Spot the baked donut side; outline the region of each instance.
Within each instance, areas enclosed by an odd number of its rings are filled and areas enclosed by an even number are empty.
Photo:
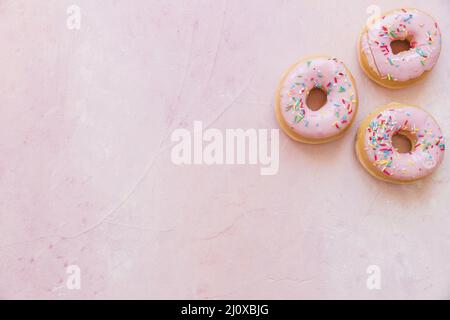
[[[445,141],[442,132],[434,118],[422,108],[398,103],[391,103],[376,110],[364,119],[357,131],[355,148],[357,157],[364,168],[375,177],[381,180],[393,183],[402,184],[412,183],[431,175],[439,166],[443,159],[445,151]],[[393,145],[392,137],[397,134],[405,135],[411,142],[412,149],[406,153],[399,153]]]
[[[353,76],[344,63],[335,58],[324,56],[313,56],[304,58],[289,68],[284,74],[277,89],[275,100],[275,114],[281,128],[288,136],[297,141],[312,144],[326,143],[340,138],[352,124],[358,108],[358,99],[356,86]],[[327,100],[324,106],[315,112],[307,106],[306,100],[309,93],[314,88],[323,90],[326,94]]]
[[[442,38],[439,27],[435,19],[426,13],[414,8],[397,9],[384,14],[380,20],[370,25],[366,25],[360,34],[358,42],[358,56],[361,67],[369,78],[380,85],[393,89],[399,89],[410,85],[422,79],[433,69],[440,55]],[[392,50],[391,43],[397,41],[408,41],[410,46],[409,50],[395,54]]]

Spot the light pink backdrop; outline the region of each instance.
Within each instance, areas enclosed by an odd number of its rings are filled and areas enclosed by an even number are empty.
[[[396,186],[373,180],[359,165],[352,150],[357,123],[375,107],[393,100],[421,105],[435,116],[447,136],[450,132],[450,49],[450,1],[217,1],[4,0],[0,2],[0,75],[0,298],[219,298],[450,298],[450,175],[448,158],[433,177],[412,186]],[[278,128],[273,113],[274,92],[282,72],[303,55],[328,54],[341,58],[354,73],[361,98],[356,124],[341,141],[319,146],[301,145],[280,134],[280,169],[277,176],[260,176],[258,166],[174,166],[170,159],[170,133],[179,126],[191,129],[194,119],[216,128]],[[395,92],[378,87],[364,76],[357,63],[356,43],[359,32],[367,18],[366,8],[374,2],[386,10],[406,5],[421,8],[438,19],[445,39],[440,62],[427,79],[405,90]],[[66,265],[80,265],[83,285],[80,291],[66,289]],[[79,4],[82,15],[80,31],[66,29],[67,6]],[[367,266],[378,265],[382,273],[382,290],[367,290]]]

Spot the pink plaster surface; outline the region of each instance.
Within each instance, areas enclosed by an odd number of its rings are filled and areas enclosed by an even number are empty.
[[[297,299],[302,298],[450,298],[450,165],[447,158],[433,177],[414,185],[398,186],[376,181],[361,168],[353,153],[354,134],[361,119],[377,106],[392,101],[421,105],[435,116],[447,137],[450,133],[450,33],[450,1],[376,1],[383,11],[406,5],[426,10],[438,20],[443,34],[443,50],[436,68],[425,80],[399,92],[384,89],[371,82],[360,70],[356,54],[357,37],[367,18],[366,9],[373,1],[220,1],[4,0],[0,2],[0,38],[3,44],[0,56],[0,279],[0,299],[152,298],[202,299],[251,298]],[[175,128],[191,128],[195,119],[215,128],[278,128],[273,112],[274,92],[283,71],[304,55],[325,54],[340,57],[353,72],[359,90],[360,107],[354,127],[338,142],[317,146],[302,145],[280,134],[280,169],[276,176],[260,176],[258,166],[176,166],[170,160],[170,135]],[[78,264],[82,273],[82,290],[66,289],[66,265]],[[81,30],[66,29],[67,6],[78,4],[82,12]],[[382,273],[382,290],[367,290],[367,266],[378,265]]]

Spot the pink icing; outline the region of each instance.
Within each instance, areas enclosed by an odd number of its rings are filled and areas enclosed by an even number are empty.
[[[367,59],[369,66],[374,72],[378,74],[378,70],[375,63],[374,59],[371,52],[370,46],[369,46],[367,34],[363,34],[361,38],[361,49],[365,55]]]
[[[414,180],[428,175],[436,169],[443,159],[445,147],[444,137],[438,125],[432,117],[425,111],[416,107],[405,106],[398,108],[385,110],[375,115],[365,132],[365,148],[369,161],[371,161],[374,167],[384,174],[403,181]],[[393,148],[391,138],[400,131],[406,131],[412,133],[417,137],[417,141],[411,152],[407,153],[399,153]]]
[[[281,98],[280,102],[281,113],[287,123],[294,132],[304,137],[314,139],[325,139],[334,136],[344,129],[350,124],[355,112],[357,105],[355,87],[343,63],[334,58],[318,58],[301,62],[294,67],[285,78],[282,83],[280,92]],[[320,88],[327,92],[327,103],[320,109],[314,112],[306,106],[306,98],[309,92],[312,88]]]
[[[429,15],[416,9],[398,9],[381,18],[380,22],[368,27],[367,34],[364,34],[361,39],[361,47],[363,52],[366,56],[372,69],[383,78],[395,81],[405,81],[419,77],[426,71],[431,70],[436,63],[439,57],[441,49],[441,34],[437,22]],[[390,45],[393,40],[410,40],[411,49],[394,55]]]

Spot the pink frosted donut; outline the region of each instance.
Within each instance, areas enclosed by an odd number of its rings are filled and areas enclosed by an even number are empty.
[[[443,135],[439,126],[430,114],[418,107],[402,105],[397,103],[391,103],[367,117],[358,130],[356,146],[358,158],[365,168],[372,174],[381,179],[396,183],[405,183],[412,182],[425,177],[434,172],[444,158],[445,144]],[[392,137],[397,134],[405,135],[411,142],[411,151],[402,154],[393,146]]]
[[[321,143],[333,140],[341,136],[351,124],[357,111],[358,99],[354,81],[352,75],[343,63],[335,58],[323,57],[304,59],[289,69],[281,81],[277,92],[275,109],[278,122],[283,130],[292,138],[298,141],[309,143]],[[309,108],[306,101],[309,93],[314,88],[323,90],[326,95],[326,103],[318,110],[314,111]]]
[[[421,78],[425,73],[433,68],[439,57],[441,49],[441,34],[437,22],[430,15],[416,9],[399,9],[390,12],[381,17],[380,21],[366,27],[363,31],[360,38],[359,49],[360,64],[368,76],[377,83],[390,88],[400,88],[408,85]],[[405,40],[409,42],[410,49],[396,54],[393,53],[391,46],[392,42],[397,40]]]

